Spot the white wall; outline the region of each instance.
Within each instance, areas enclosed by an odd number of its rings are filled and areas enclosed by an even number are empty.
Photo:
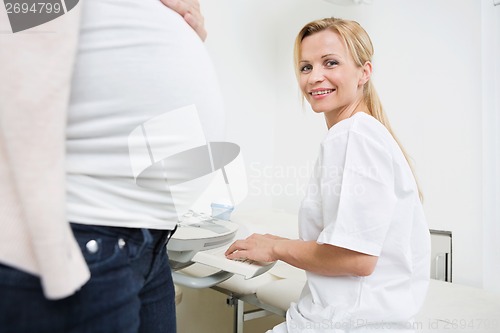
[[[374,0],[372,6],[336,6],[320,0],[201,0],[209,36],[206,43],[216,66],[225,100],[228,123],[228,139],[241,145],[247,165],[249,180],[249,197],[238,209],[278,209],[293,213],[297,210],[310,169],[315,159],[319,142],[326,132],[323,119],[300,104],[292,66],[292,44],[296,33],[307,21],[326,16],[336,16],[358,20],[370,34],[375,45],[374,80],[396,132],[415,162],[416,171],[425,197],[425,211],[431,228],[453,231],[454,245],[453,282],[477,286],[483,286],[483,270],[489,270],[485,257],[489,249],[482,246],[484,234],[489,233],[493,224],[483,223],[483,144],[482,43],[482,14],[481,0]],[[487,282],[488,289],[499,283]]]
[[[500,200],[500,95],[500,65],[498,61],[500,57],[500,5],[493,7],[491,0],[483,0],[482,48],[483,52],[483,82],[482,86],[483,94],[483,187],[484,229],[483,257],[484,267],[483,281],[485,289],[500,291],[500,285],[497,280],[500,273],[500,246],[499,238],[500,232],[500,208],[498,204]]]

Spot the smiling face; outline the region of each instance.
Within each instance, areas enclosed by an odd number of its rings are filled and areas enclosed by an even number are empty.
[[[329,127],[341,120],[349,117],[359,111],[367,111],[363,101],[363,86],[371,76],[371,63],[367,62],[362,66],[356,65],[346,45],[339,35],[331,30],[327,29],[307,36],[301,41],[298,63],[298,75],[299,85],[303,94],[315,112],[324,113]]]

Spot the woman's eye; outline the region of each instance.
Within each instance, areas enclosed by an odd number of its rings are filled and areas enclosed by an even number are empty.
[[[301,67],[300,68],[300,72],[302,73],[306,73],[311,71],[312,70],[312,66],[310,65],[305,65]]]
[[[338,65],[338,62],[334,60],[327,60],[325,63],[327,67],[332,67]]]

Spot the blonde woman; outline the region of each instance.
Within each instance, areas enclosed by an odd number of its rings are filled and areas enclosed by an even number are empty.
[[[282,260],[307,272],[307,282],[298,302],[292,304],[287,313],[286,322],[276,326],[272,332],[329,332],[394,331],[408,332],[415,324],[412,319],[423,303],[429,279],[430,245],[428,228],[424,215],[418,186],[405,154],[393,134],[371,81],[373,47],[367,32],[356,22],[332,17],[308,23],[298,34],[295,45],[295,65],[299,85],[303,95],[316,113],[323,113],[329,131],[322,143],[313,175],[299,211],[300,240],[286,239],[270,235],[256,235],[235,242],[226,253],[228,259],[245,258],[264,261]]]

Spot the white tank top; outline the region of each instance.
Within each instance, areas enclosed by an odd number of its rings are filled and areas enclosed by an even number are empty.
[[[141,187],[136,184],[129,151],[128,140],[130,134],[152,119],[187,106],[195,106],[206,141],[222,141],[224,133],[223,105],[213,66],[203,43],[180,15],[165,6],[158,0],[86,0],[82,2],[83,10],[78,51],[73,77],[67,129],[67,171],[68,217],[71,222],[99,225],[161,229],[172,229],[177,222],[176,213],[169,209],[169,198],[164,191]]]

